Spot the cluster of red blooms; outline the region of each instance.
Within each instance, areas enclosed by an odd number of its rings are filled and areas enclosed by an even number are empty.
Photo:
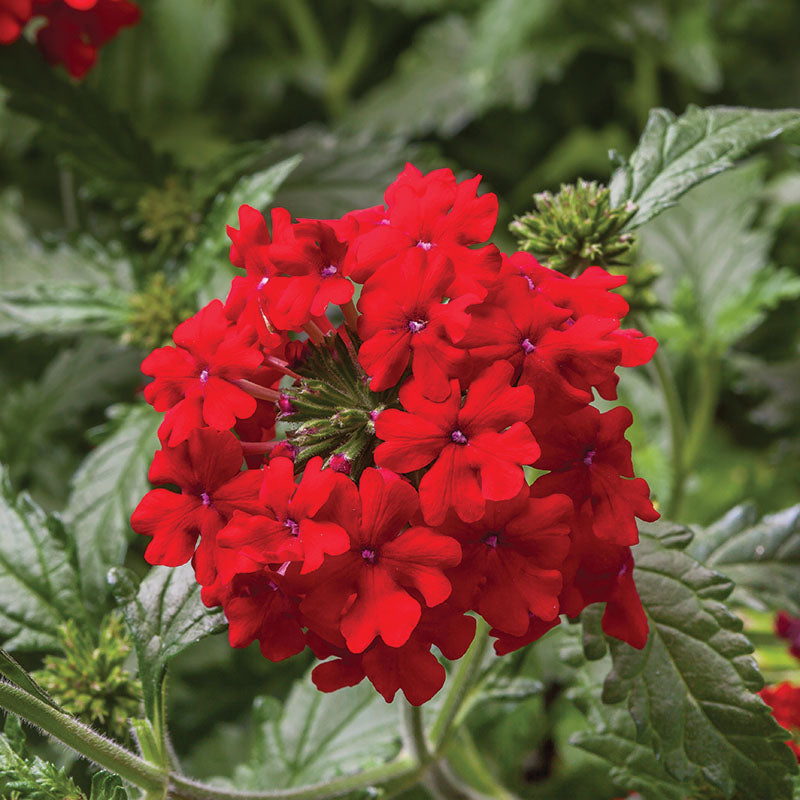
[[[34,18],[44,18],[44,23],[38,30],[36,35],[37,45],[47,61],[54,65],[62,63],[73,77],[80,78],[95,64],[99,48],[115,36],[120,28],[135,24],[140,16],[140,8],[127,0],[0,0],[0,44],[10,44],[18,39],[27,23]]]
[[[134,530],[152,537],[145,555],[149,563],[176,566],[191,560],[207,606],[222,605],[229,622],[230,643],[240,648],[257,639],[266,658],[281,660],[310,647],[323,662],[312,671],[316,686],[327,692],[368,678],[388,701],[400,688],[414,705],[423,703],[440,689],[446,675],[431,646],[452,660],[464,654],[475,634],[474,611],[489,623],[498,655],[522,647],[591,603],[605,602],[604,630],[640,649],[647,639],[648,625],[634,584],[631,546],[638,541],[635,519],[656,520],[646,481],[634,477],[625,431],[633,419],[624,406],[602,413],[592,406],[593,391],[608,400],[616,399],[616,367],[642,365],[653,355],[657,342],[619,324],[629,307],[613,289],[626,281],[593,266],[574,279],[546,269],[526,252],[507,256],[487,242],[497,220],[495,195],[476,195],[479,177],[459,183],[447,168],[424,175],[409,164],[385,192],[385,205],[352,212],[338,220],[294,222],[283,208],[271,211],[271,233],[261,212],[242,205],[238,230],[230,228],[232,264],[241,269],[224,304],[217,299],[175,329],[173,346],[158,348],[143,361],[142,372],[153,377],[144,396],[164,417],[149,480],[180,489],[157,488],[146,495],[132,516]],[[289,434],[275,439],[276,421]]]

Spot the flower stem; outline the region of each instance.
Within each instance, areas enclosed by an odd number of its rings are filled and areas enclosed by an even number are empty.
[[[489,625],[479,617],[475,637],[468,651],[462,658],[450,684],[447,695],[430,731],[430,739],[434,752],[440,753],[446,744],[453,725],[463,708],[465,702],[474,685],[477,674],[481,666],[489,637]]]
[[[419,772],[419,765],[411,759],[398,759],[386,765],[351,775],[335,778],[325,783],[308,786],[260,792],[246,792],[227,790],[214,786],[205,785],[180,776],[171,776],[168,797],[177,800],[323,800],[340,796],[357,790],[414,774]]]
[[[124,779],[148,792],[163,792],[166,777],[160,769],[119,745],[97,733],[89,727],[18,688],[2,680],[0,684],[0,706],[35,725],[87,758],[106,769],[114,772]]]

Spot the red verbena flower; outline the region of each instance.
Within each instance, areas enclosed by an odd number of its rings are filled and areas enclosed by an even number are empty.
[[[635,587],[631,546],[637,542],[636,520],[657,519],[646,482],[634,475],[626,432],[632,417],[623,406],[601,414],[592,404],[595,394],[615,400],[618,368],[647,362],[656,340],[620,326],[628,304],[612,291],[625,281],[594,266],[573,279],[551,272],[525,252],[505,256],[487,242],[497,218],[496,197],[477,194],[479,178],[458,182],[450,169],[423,174],[409,164],[386,191],[383,205],[349,212],[340,220],[293,220],[287,209],[272,209],[270,222],[252,206],[240,207],[238,228],[229,227],[231,263],[243,272],[233,279],[225,304],[215,300],[176,328],[173,346],[158,348],[144,360],[145,399],[165,416],[150,478],[181,490],[153,489],[133,514],[134,529],[153,537],[146,554],[152,563],[177,564],[192,560],[205,605],[221,606],[229,622],[230,645],[241,648],[257,640],[264,656],[277,662],[309,647],[319,660],[311,679],[324,692],[369,680],[388,702],[401,690],[412,704],[423,704],[441,688],[446,676],[438,654],[454,660],[465,654],[482,616],[499,655],[523,647],[592,603],[604,603],[603,630],[641,649],[647,641],[648,623]]]
[[[776,721],[789,732],[787,743],[795,754],[800,764],[800,685],[794,685],[788,682],[784,682],[775,686],[763,688],[759,693],[764,702],[772,708],[773,715]]]

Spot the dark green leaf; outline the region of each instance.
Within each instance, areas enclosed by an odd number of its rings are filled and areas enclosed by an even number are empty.
[[[0,648],[0,673],[6,679],[43,702],[56,708],[59,708],[50,697],[21,665],[4,650]]]
[[[136,134],[129,120],[113,112],[84,84],[77,84],[66,79],[49,65],[27,41],[20,41],[0,51],[0,83],[10,89],[9,108],[33,117],[42,125],[39,139],[46,148],[60,157],[64,164],[74,168],[93,180],[93,185],[116,201],[126,201],[132,205],[149,186],[161,184],[168,171],[169,165],[166,159],[155,154],[150,145]]]
[[[736,583],[732,598],[761,610],[768,609],[775,611],[785,609],[793,613],[800,613],[800,505],[759,518],[754,506],[742,505],[731,510],[721,519],[703,530],[697,530],[695,539],[690,549],[692,555],[707,566],[722,571]]]
[[[283,707],[271,697],[259,698],[254,705],[256,736],[249,763],[238,768],[233,779],[239,789],[255,789],[267,786],[277,788],[314,784],[336,776],[350,773],[389,762],[400,750],[399,723],[396,706],[386,704],[368,682],[327,694],[320,692],[307,677],[296,683]]]
[[[6,649],[14,651],[59,649],[58,626],[67,620],[82,617],[83,606],[78,587],[78,581],[69,543],[59,520],[49,517],[24,494],[15,497],[4,473],[0,473],[0,632]]]
[[[158,446],[156,431],[162,419],[150,406],[142,404],[112,407],[112,434],[89,454],[73,478],[72,489],[64,517],[72,532],[81,569],[81,582],[87,601],[97,602],[107,594],[106,574],[109,568],[122,563],[132,531],[129,520],[132,511],[150,487],[147,478],[149,464]]]
[[[619,790],[626,793],[637,791],[645,798],[656,800],[688,800],[690,790],[686,786],[669,775],[662,764],[657,758],[650,743],[637,740],[636,727],[627,709],[622,705],[609,706],[594,702],[588,715],[590,728],[573,735],[571,743],[605,760],[609,765],[609,776]]]
[[[224,628],[225,620],[221,612],[208,609],[202,604],[199,585],[195,579],[192,567],[188,564],[177,568],[153,567],[137,589],[135,579],[128,571],[114,567],[107,576],[134,638],[147,716],[152,720],[158,708],[168,661],[193,643]]]
[[[638,210],[627,226],[638,227],[676,202],[679,197],[693,186],[717,173],[732,167],[736,161],[760,144],[779,135],[800,122],[800,111],[793,109],[770,111],[749,108],[719,107],[702,108],[691,106],[679,117],[666,109],[653,109],[637,147],[625,166],[616,170],[611,181],[612,202],[616,206],[631,202],[638,204]]]
[[[764,683],[751,655],[752,645],[741,633],[742,622],[722,604],[733,588],[732,581],[697,562],[684,551],[692,532],[666,523],[641,526],[641,543],[636,549],[636,583],[652,629],[645,649],[639,651],[619,641],[609,640],[613,664],[603,689],[603,702],[618,703],[626,699],[635,723],[638,742],[650,742],[667,772],[679,782],[706,782],[729,798],[735,793],[744,800],[765,800],[791,797],[791,775],[797,769],[796,760],[784,743],[785,731],[777,725],[768,708],[755,693]]]
[[[347,126],[353,130],[372,130],[412,138],[434,132],[443,138],[452,136],[489,108],[499,106],[528,107],[541,79],[559,69],[574,52],[571,41],[564,42],[562,47],[554,49],[543,42],[541,47],[531,47],[531,38],[536,31],[545,31],[558,4],[548,0],[489,0],[473,20],[456,13],[435,20],[421,30],[411,47],[400,56],[394,75],[371,92],[348,117]]]
[[[70,476],[77,466],[80,456],[75,450],[75,444],[83,441],[83,431],[91,412],[105,408],[120,393],[131,393],[137,383],[139,355],[113,341],[91,338],[82,341],[78,346],[61,350],[37,379],[9,385],[0,405],[0,461],[5,461],[13,485],[27,487],[34,496],[49,507],[61,507],[66,503]]]

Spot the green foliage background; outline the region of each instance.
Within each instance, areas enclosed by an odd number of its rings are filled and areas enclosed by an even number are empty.
[[[96,68],[81,85],[50,69],[26,41],[0,49],[0,458],[4,466],[4,527],[0,532],[0,637],[31,670],[60,648],[59,626],[74,617],[93,627],[120,603],[132,628],[149,613],[134,597],[145,566],[127,518],[144,491],[158,420],[141,401],[138,364],[148,349],[166,342],[175,323],[224,291],[231,276],[225,231],[240,204],[287,206],[295,216],[333,217],[376,202],[407,159],[423,169],[447,165],[463,176],[480,173],[502,203],[497,245],[515,247],[506,224],[532,207],[531,194],[582,178],[610,182],[609,150],[630,155],[654,106],[682,113],[688,104],[800,108],[800,5],[790,0],[257,0],[141,0],[142,22],[105,46]],[[696,526],[696,556],[736,580],[735,600],[756,609],[744,614],[768,680],[798,676],[791,660],[770,636],[767,609],[797,604],[797,519],[756,522],[797,502],[800,475],[800,132],[795,127],[738,168],[696,187],[640,230],[635,263],[659,267],[645,324],[661,341],[690,423],[683,476],[676,476],[665,403],[646,369],[624,375],[619,392],[637,419],[630,433],[636,467],[675,522]],[[646,800],[681,796],[654,760],[642,767],[628,714],[601,704],[560,653],[579,652],[576,630],[564,626],[513,663],[517,692],[497,693],[476,711],[458,743],[458,770],[481,787],[481,764],[522,797],[610,800],[624,787],[642,791]],[[272,758],[291,712],[325,714],[297,683],[309,661],[270,665],[255,648],[232,652],[223,637],[211,637],[181,653],[162,650],[143,679],[146,706],[158,710],[165,661],[175,655],[167,697],[173,745],[194,776],[227,776],[241,786],[319,779],[335,763],[363,765],[362,752],[325,738],[313,760],[302,746],[284,762]],[[631,770],[609,774],[607,749],[590,735],[604,726],[617,732]],[[754,572],[746,547],[761,525],[778,567]],[[376,759],[400,746],[388,721],[376,736],[367,713],[360,722]],[[19,761],[25,749],[8,733],[0,746]],[[89,796],[87,768],[77,764],[72,775]],[[720,531],[732,531],[741,549],[723,549]],[[45,759],[53,753],[31,734],[29,746]],[[359,709],[373,698],[361,686],[351,702]],[[193,623],[206,634],[220,621],[211,617]],[[128,567],[116,573],[113,593],[105,577],[108,567]],[[170,620],[149,620],[151,639]],[[652,780],[640,785],[628,778],[645,770]],[[53,770],[54,786],[71,779]],[[568,743],[578,729],[582,751]],[[152,572],[150,584],[173,581]],[[255,755],[237,767],[249,746]]]

